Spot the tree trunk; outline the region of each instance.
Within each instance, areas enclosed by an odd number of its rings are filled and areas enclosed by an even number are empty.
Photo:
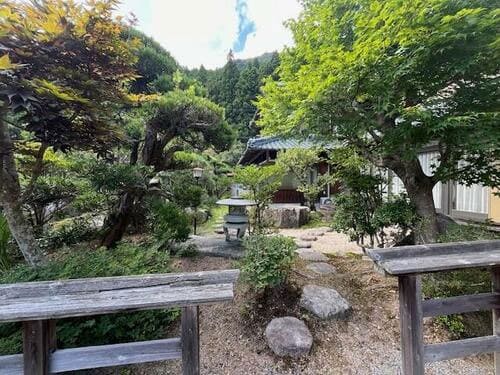
[[[436,212],[432,192],[433,185],[421,185],[405,184],[406,189],[411,202],[415,205],[417,213],[421,219],[421,221],[415,231],[415,236],[417,243],[431,243],[436,242],[439,232]]]
[[[417,243],[431,243],[436,242],[439,232],[437,218],[432,191],[435,183],[431,177],[425,175],[419,161],[416,157],[414,160],[400,162],[393,166],[393,170],[402,180],[410,200],[416,208],[416,212],[422,220],[415,229],[415,238]]]
[[[34,236],[33,229],[26,219],[22,210],[21,188],[14,158],[13,144],[6,124],[3,120],[6,112],[5,108],[1,107],[0,110],[0,203],[3,207],[3,211],[8,223],[11,232],[28,264],[34,267],[38,266],[43,261],[42,253],[37,244]]]
[[[158,132],[153,125],[148,124],[146,128],[146,133],[141,158],[144,165],[150,166],[154,167],[155,172],[161,171],[165,169],[165,159],[164,150],[169,141],[173,139],[175,135],[169,132],[160,134]]]
[[[135,194],[128,192],[122,195],[120,202],[116,210],[107,217],[105,225],[106,229],[100,245],[110,248],[113,247],[122,239],[131,220],[133,214],[134,208]]]

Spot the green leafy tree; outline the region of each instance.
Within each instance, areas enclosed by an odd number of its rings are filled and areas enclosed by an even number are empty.
[[[325,186],[329,184],[333,181],[333,177],[328,174],[319,175],[315,177],[313,172],[322,161],[326,159],[320,156],[320,150],[315,148],[309,149],[298,149],[290,149],[279,153],[276,163],[284,170],[295,177],[298,182],[297,190],[303,193],[311,209],[315,211],[315,205],[321,193],[325,190]]]
[[[217,150],[229,148],[234,138],[233,132],[225,120],[223,109],[206,98],[198,96],[191,90],[175,90],[160,96],[152,96],[144,103],[141,114],[145,123],[144,137],[141,154],[137,161],[138,165],[148,167],[156,173],[164,171],[169,167],[175,153],[188,145],[200,151],[205,148],[211,147]],[[131,216],[143,202],[143,198],[147,190],[137,190],[133,189],[123,192],[107,218],[101,245],[112,248],[122,238],[130,222]],[[154,172],[148,175],[149,179],[154,178]]]
[[[241,139],[246,139],[256,134],[255,125],[252,129],[250,126],[251,121],[255,115],[256,109],[254,102],[256,99],[261,83],[257,64],[259,63],[255,59],[255,63],[248,64],[240,73],[236,89],[235,98],[233,102],[237,109],[237,114],[235,114],[235,122],[239,124],[238,127]]]
[[[132,38],[140,40],[141,44],[137,51],[137,61],[135,65],[138,76],[131,84],[130,91],[134,93],[143,93],[166,92],[170,91],[174,89],[173,75],[179,68],[178,64],[174,58],[158,43],[137,30],[131,28],[122,34],[126,38]]]
[[[376,166],[390,169],[402,180],[410,199],[423,221],[418,241],[435,242],[438,231],[432,189],[438,181],[454,180],[466,183],[480,183],[498,187],[500,183],[500,172],[497,162],[500,157],[500,128],[498,124],[498,62],[500,55],[498,36],[500,21],[497,4],[485,1],[423,0],[404,2],[395,0],[377,1],[312,0],[304,3],[305,9],[297,21],[289,23],[296,45],[282,53],[278,80],[268,79],[259,102],[260,122],[266,133],[316,134],[339,140],[351,146]],[[427,145],[436,145],[440,155],[432,176],[425,175],[417,155]]]
[[[14,155],[15,145],[7,121],[12,125],[26,132],[40,144],[36,163],[37,167],[32,174],[34,182],[41,173],[43,156],[49,146],[56,150],[67,151],[71,149],[91,149],[103,155],[120,140],[120,133],[113,115],[116,108],[127,101],[123,85],[134,76],[135,57],[133,50],[136,45],[134,39],[124,40],[121,35],[125,27],[113,14],[117,1],[93,1],[89,3],[77,3],[57,0],[19,2],[0,1],[0,92],[0,201],[13,236],[28,263],[34,266],[38,265],[43,257],[33,235],[33,229],[29,224],[22,209],[24,196],[22,191]]]
[[[262,166],[250,165],[236,169],[234,178],[236,183],[242,184],[248,192],[247,197],[255,202],[254,232],[261,232],[264,226],[262,219],[262,212],[272,200],[273,196],[278,190],[281,184],[284,173],[283,169],[279,165],[274,165]]]

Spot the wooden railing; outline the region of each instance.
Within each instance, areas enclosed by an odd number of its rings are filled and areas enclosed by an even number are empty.
[[[198,319],[199,305],[231,301],[233,297],[234,284],[239,274],[239,270],[227,270],[192,273],[167,274],[68,280],[11,284],[0,286],[0,322],[23,322],[23,354],[4,356],[0,357],[0,375],[42,375],[94,368],[177,359],[182,359],[183,374],[189,375],[199,374],[199,324]],[[181,337],[160,340],[64,349],[56,349],[56,319],[156,309],[175,308],[182,307],[181,326]]]
[[[404,375],[424,375],[424,364],[426,363],[462,357],[475,354],[491,352],[495,352],[495,374],[500,375],[500,239],[491,241],[480,241],[398,247],[389,249],[368,249],[367,254],[375,263],[378,269],[389,275],[398,276],[399,288],[402,365]],[[489,336],[425,345],[423,341],[423,318],[484,310],[493,310],[493,334]],[[492,280],[492,292],[479,294],[427,300],[422,300],[421,283],[421,273],[450,271],[468,268],[487,268],[491,270]]]

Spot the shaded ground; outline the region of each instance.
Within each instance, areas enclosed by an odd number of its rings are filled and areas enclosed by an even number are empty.
[[[345,321],[319,321],[298,309],[291,306],[289,313],[305,320],[314,337],[314,345],[309,358],[299,361],[282,360],[274,356],[267,347],[263,335],[266,319],[252,319],[248,310],[245,287],[242,283],[238,283],[235,303],[201,307],[201,374],[254,375],[302,374],[306,375],[351,374],[400,374],[399,331],[396,295],[397,287],[395,279],[383,277],[373,271],[371,262],[362,260],[359,255],[332,256],[329,262],[339,270],[337,274],[325,277],[318,277],[305,270],[306,263],[299,262],[293,275],[292,282],[301,285],[311,282],[336,288],[353,305],[353,314]],[[491,357],[483,356],[468,359],[440,362],[426,367],[426,374],[491,374],[493,371]],[[222,258],[199,257],[177,260],[174,266],[183,271],[191,271],[233,268],[238,262]],[[139,365],[127,369],[129,374],[154,375],[181,374],[180,361]],[[443,339],[443,333],[427,323],[425,339],[429,342]],[[174,327],[168,336],[178,335],[178,327]],[[122,374],[118,368],[104,373]]]

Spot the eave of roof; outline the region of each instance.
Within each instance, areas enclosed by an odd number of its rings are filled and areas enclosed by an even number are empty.
[[[320,141],[311,137],[304,139],[288,138],[284,138],[277,136],[272,136],[268,137],[260,137],[252,138],[248,140],[246,149],[237,164],[243,164],[252,158],[249,156],[254,156],[256,152],[268,150],[283,150],[297,148],[307,149],[315,147],[330,149],[335,147],[334,144]]]

